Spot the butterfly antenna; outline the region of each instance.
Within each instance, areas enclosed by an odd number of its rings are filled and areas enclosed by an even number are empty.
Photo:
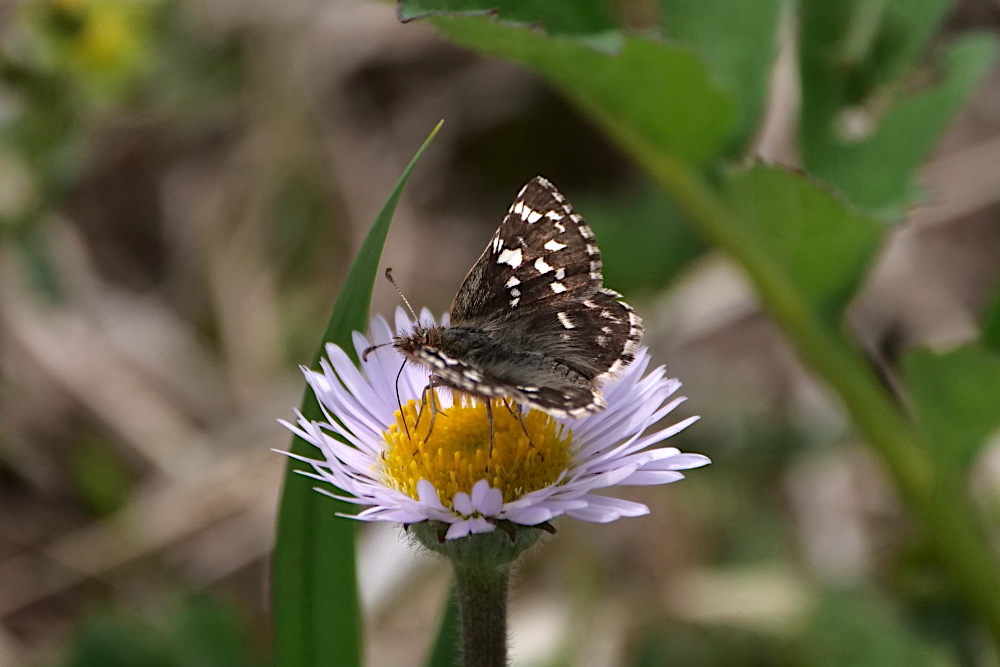
[[[402,406],[399,391],[399,381],[405,367],[405,360],[396,376],[395,383],[396,396],[400,417],[402,421],[407,435],[407,439],[412,442],[412,438],[409,432]]]
[[[389,342],[375,345],[367,347],[362,353],[362,361],[367,362],[368,354],[380,348],[392,345],[395,343],[391,341]]]
[[[392,269],[386,267],[385,276],[395,289],[409,310],[415,322],[420,321],[411,305],[394,280],[392,276]]]

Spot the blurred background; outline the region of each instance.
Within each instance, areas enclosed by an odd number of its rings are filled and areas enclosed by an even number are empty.
[[[291,417],[304,389],[298,365],[310,360],[349,262],[404,166],[439,118],[446,122],[403,193],[383,259],[413,303],[442,313],[523,183],[538,173],[550,178],[594,228],[605,256],[605,284],[626,293],[647,324],[646,342],[690,398],[675,416],[703,415],[672,444],[710,455],[716,463],[679,485],[627,489],[627,496],[652,506],[652,515],[599,527],[562,519],[558,534],[529,558],[513,586],[512,621],[514,664],[529,666],[933,666],[998,664],[980,630],[965,614],[921,537],[912,530],[877,459],[854,435],[838,403],[807,373],[760,308],[739,270],[700,242],[667,200],[615,147],[542,80],[513,65],[479,57],[446,42],[427,23],[400,24],[391,4],[353,0],[27,0],[0,4],[0,667],[253,666],[269,663],[268,561],[284,459],[269,451],[290,441],[275,419]],[[921,173],[926,202],[896,229],[849,316],[856,338],[880,360],[919,344],[945,349],[971,339],[1000,271],[1000,71],[994,71],[958,117]],[[365,525],[359,555],[369,666],[418,666],[432,641],[448,585],[447,566],[406,547],[396,527]],[[747,158],[797,165],[795,25],[785,20],[764,126]],[[964,0],[955,3],[936,40],[975,29],[1000,33],[1000,1]],[[618,15],[637,31],[656,25],[656,2],[617,0]],[[976,481],[988,489],[1000,472],[1000,440],[977,464]],[[391,316],[399,297],[380,280],[372,312]]]

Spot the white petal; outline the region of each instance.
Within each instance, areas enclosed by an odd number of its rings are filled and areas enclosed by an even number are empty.
[[[648,471],[640,470],[633,473],[617,484],[619,486],[629,486],[656,485],[674,482],[684,478],[682,473],[674,471]]]
[[[587,495],[588,506],[583,509],[566,511],[567,515],[583,520],[600,523],[613,521],[624,516],[632,517],[645,515],[649,513],[648,507],[639,503],[601,496]]]
[[[684,453],[665,458],[648,463],[642,466],[641,470],[683,470],[697,468],[712,463],[709,458],[700,454],[692,454]]]
[[[468,494],[464,492],[457,492],[453,499],[453,506],[455,511],[465,516],[473,514],[474,510],[472,502]]]
[[[391,342],[393,337],[393,333],[384,317],[378,315],[372,318],[370,325],[371,344],[375,345],[387,343]]]
[[[420,502],[432,508],[442,510],[446,509],[440,500],[437,492],[433,484],[429,481],[423,478],[417,481],[417,492]]]
[[[700,416],[694,416],[672,426],[645,437],[636,442],[636,447],[633,449],[643,449],[651,445],[673,436],[699,420]]]
[[[495,526],[484,518],[482,517],[475,517],[468,520],[469,525],[472,533],[486,533],[494,531]]]
[[[355,412],[357,416],[368,416],[374,430],[378,430],[378,426],[386,424],[392,412],[385,400],[377,394],[344,351],[336,346],[328,345],[327,349],[328,357],[339,379],[351,397],[356,401]]]
[[[503,496],[499,489],[490,488],[487,480],[480,480],[473,486],[472,493],[472,504],[478,512],[486,516],[498,516],[503,508]]]
[[[531,507],[517,508],[505,512],[503,517],[517,524],[529,526],[540,524],[553,518],[553,514],[551,510],[543,506],[529,506]]]
[[[413,322],[411,322],[405,310],[402,306],[397,306],[395,313],[395,327],[397,335],[404,335],[411,332],[413,328]]]
[[[469,534],[471,529],[470,520],[460,520],[451,524],[444,538],[448,540],[464,537]]]
[[[471,492],[471,498],[474,507],[478,508],[480,505],[490,487],[488,481],[485,479],[481,479],[474,483]]]

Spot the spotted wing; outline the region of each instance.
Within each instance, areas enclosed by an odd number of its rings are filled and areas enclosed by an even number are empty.
[[[522,320],[517,321],[498,335],[518,340],[547,355],[570,364],[588,379],[602,382],[616,375],[633,361],[642,339],[643,331],[642,320],[630,305],[620,300],[621,295],[607,288],[602,288],[594,294],[579,300],[559,304],[557,310],[538,309]]]
[[[642,334],[641,318],[615,292],[603,288],[584,299],[562,303],[557,310],[539,309],[493,330],[467,325],[445,327],[435,331],[434,344],[419,345],[413,353],[417,360],[431,367],[443,385],[486,397],[510,396],[519,403],[562,417],[578,417],[604,408],[604,400],[598,385],[633,362]]]
[[[437,359],[424,359],[446,383],[456,388],[486,396],[510,396],[519,402],[560,417],[588,415],[605,407],[599,384],[631,363],[642,337],[642,321],[617,292],[602,288],[601,255],[591,229],[549,181],[537,176],[522,189],[492,240],[466,278],[451,307],[451,327],[443,331],[438,349],[424,351]]]
[[[538,175],[522,189],[490,243],[465,279],[451,307],[452,325],[465,324],[485,325],[521,318],[533,311],[546,308],[555,303],[569,302],[597,292],[602,286],[601,259],[594,235],[582,217],[575,213],[569,203],[548,180]]]

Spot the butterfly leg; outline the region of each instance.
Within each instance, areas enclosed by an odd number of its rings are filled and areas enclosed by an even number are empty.
[[[489,423],[490,441],[490,454],[492,457],[494,441],[494,423],[492,407],[492,401],[487,397],[485,402],[486,410]]]
[[[524,422],[523,413],[519,404],[514,403],[517,409],[516,414],[522,427],[522,429],[528,439],[528,443],[530,447],[535,448],[527,431],[526,426]],[[544,462],[545,458],[541,451],[542,450],[538,450],[538,454],[541,460]]]
[[[424,388],[421,393],[420,404],[420,409],[418,413],[417,418],[414,425],[415,429],[419,426],[424,410],[427,405],[427,392],[431,389],[431,385],[429,382]]]
[[[515,402],[514,407],[511,407],[507,402],[507,398],[504,396],[503,401],[505,406],[512,416],[516,416],[518,419],[524,433],[528,440],[529,446],[534,447],[524,421],[522,412],[519,405]]]
[[[440,386],[449,387],[442,379],[432,375],[424,389],[421,396],[421,403],[422,407],[415,424],[415,429],[420,420],[424,411],[424,406],[430,409],[430,420],[428,432],[424,439],[428,441],[432,433],[436,417],[439,413],[446,417],[449,415],[439,409],[437,393],[434,389]],[[430,397],[428,400],[428,393]]]
[[[427,434],[425,440],[429,439],[432,432],[437,411],[436,394],[433,390],[435,386],[432,378],[422,391],[420,400],[421,408],[415,421],[414,427],[416,431],[426,409],[430,409],[430,422]],[[430,395],[430,399],[428,401],[428,395]]]

